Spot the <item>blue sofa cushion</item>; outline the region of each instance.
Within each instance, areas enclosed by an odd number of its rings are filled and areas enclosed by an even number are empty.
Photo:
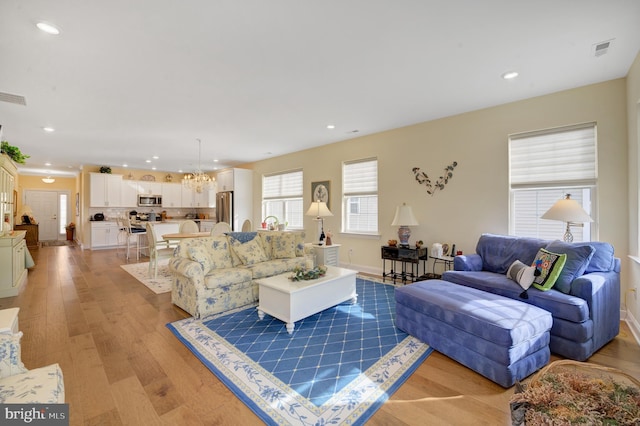
[[[442,279],[448,281],[511,298],[537,306],[550,312],[554,318],[561,318],[576,323],[581,323],[589,320],[589,307],[587,301],[577,296],[567,295],[556,290],[542,291],[532,287],[528,289],[528,299],[521,299],[522,288],[518,284],[511,280],[507,276],[485,271],[445,271]]]
[[[598,242],[590,241],[592,242],[577,243],[573,243],[574,246],[589,245],[595,248],[595,252],[588,265],[584,273],[586,274],[594,272],[606,272],[615,270],[615,264],[614,249],[611,244],[604,242]]]
[[[565,254],[567,255],[565,264],[553,288],[569,295],[571,288],[571,284],[575,278],[582,276],[594,255],[596,249],[591,245],[566,243],[562,241],[557,240],[547,244],[546,250],[556,253]]]
[[[257,233],[258,232],[230,232],[225,234],[237,240],[241,243],[245,243],[250,241],[254,239],[256,237]]]
[[[516,259],[526,264],[531,265],[537,254],[539,249],[547,246],[548,241],[542,239],[488,234],[482,234],[479,240],[476,249],[476,253],[481,256],[483,264],[482,267],[483,270],[501,274],[505,274],[510,266]]]
[[[516,300],[439,280],[429,280],[408,285],[396,289],[395,296],[396,302],[424,315],[438,320],[454,328],[479,337],[493,344],[508,348],[514,347],[550,330],[552,323],[552,317],[547,311]]]

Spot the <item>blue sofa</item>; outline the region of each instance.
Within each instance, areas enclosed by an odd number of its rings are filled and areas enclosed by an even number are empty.
[[[456,256],[454,260],[454,270],[444,272],[442,279],[450,282],[519,300],[545,309],[552,314],[553,322],[549,347],[552,352],[567,358],[583,361],[619,334],[620,310],[620,259],[614,256],[614,249],[609,243],[600,242],[568,243],[531,238],[487,234],[483,234],[478,241],[475,254]],[[522,298],[523,290],[520,285],[505,275],[509,267],[516,259],[530,266],[541,248],[556,253],[568,255],[555,286],[545,292],[531,286],[527,291],[528,298]]]

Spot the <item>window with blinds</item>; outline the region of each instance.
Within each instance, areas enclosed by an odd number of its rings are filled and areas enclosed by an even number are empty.
[[[543,131],[514,135],[509,138],[510,180],[510,220],[509,227],[511,235],[535,237],[547,239],[561,239],[566,227],[566,223],[540,218],[552,205],[566,194],[571,194],[571,198],[581,204],[585,210],[593,217],[591,207],[597,180],[596,127],[594,123]],[[591,240],[592,230],[590,224],[586,224],[582,227],[571,227],[575,242]]]
[[[343,163],[343,204],[342,208],[343,214],[342,227],[342,231],[349,233],[376,234],[378,231],[378,184],[377,159],[365,159]]]
[[[287,223],[287,228],[294,229],[303,229],[303,174],[302,170],[291,171],[268,175],[263,176],[262,183],[262,217],[273,216],[277,217],[280,223]]]

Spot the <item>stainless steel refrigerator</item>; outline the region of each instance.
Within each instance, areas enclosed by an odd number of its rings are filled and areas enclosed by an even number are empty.
[[[223,192],[218,192],[216,195],[216,222],[225,222],[229,224],[233,230],[235,230],[234,226],[233,207],[233,191],[227,191]]]

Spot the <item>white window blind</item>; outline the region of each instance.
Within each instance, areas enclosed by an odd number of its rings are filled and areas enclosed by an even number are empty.
[[[377,159],[366,159],[343,163],[343,204],[342,208],[343,214],[343,232],[355,233],[372,234],[378,232],[378,186]]]
[[[287,223],[287,228],[298,229],[303,229],[303,174],[302,170],[291,171],[263,176],[262,195],[262,208],[263,218],[269,216],[273,216],[277,217],[280,223]]]
[[[544,186],[594,185],[597,175],[595,125],[591,124],[542,132],[515,135],[510,138],[510,177],[512,189],[521,187]]]

